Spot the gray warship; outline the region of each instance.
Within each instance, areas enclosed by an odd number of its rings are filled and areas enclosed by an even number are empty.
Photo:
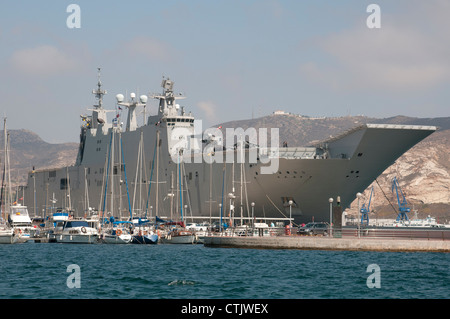
[[[199,132],[195,129],[196,119],[176,102],[186,96],[174,93],[174,82],[168,78],[162,78],[162,93],[137,96],[132,93],[128,101],[119,93],[114,110],[106,110],[103,105],[104,90],[99,75],[97,87],[93,92],[97,101],[90,115],[82,115],[79,149],[75,164],[68,167],[32,171],[28,173],[28,183],[23,189],[26,206],[38,215],[49,215],[51,205],[69,210],[77,217],[86,217],[97,214],[121,220],[136,218],[191,221],[196,222],[225,220],[234,224],[245,223],[251,219],[282,220],[293,219],[295,223],[329,220],[329,198],[340,198],[340,204],[344,209],[352,203],[357,193],[363,191],[387,168],[413,146],[437,130],[434,126],[367,124],[358,126],[337,136],[313,145],[281,148],[271,135],[271,146],[262,137],[254,139],[241,130],[224,147],[222,128],[218,127]],[[147,98],[159,100],[156,114],[146,115]],[[138,126],[138,112],[143,109],[144,125]],[[120,109],[128,109],[126,123],[122,122]],[[112,121],[107,120],[107,112],[116,112]]]

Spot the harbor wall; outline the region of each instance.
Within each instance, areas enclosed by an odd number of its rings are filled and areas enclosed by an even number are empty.
[[[204,239],[204,245],[208,247],[250,248],[265,249],[289,249],[312,250],[339,250],[362,251],[385,251],[408,252],[450,252],[450,241],[448,240],[398,239],[347,238],[306,237],[304,236],[284,236],[262,237],[235,237],[209,236]]]

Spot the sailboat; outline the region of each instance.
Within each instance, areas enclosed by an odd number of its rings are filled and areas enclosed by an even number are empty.
[[[131,243],[132,239],[131,231],[132,227],[132,223],[128,221],[116,221],[112,220],[112,226],[104,230],[101,237],[102,242],[109,244],[126,244]]]
[[[132,231],[133,225],[131,221],[115,221],[114,216],[111,216],[108,221],[103,215],[100,221],[101,227],[103,227],[100,235],[101,242],[108,244],[127,244],[132,242]],[[106,214],[106,201],[108,186],[111,188],[111,200],[110,205],[111,215],[114,211],[114,174],[117,169],[114,163],[115,130],[111,131],[111,137],[109,151],[109,155],[107,159],[106,170],[105,187],[102,210],[103,214]],[[121,153],[120,166],[122,170],[123,166],[125,180],[127,185],[127,194],[128,192],[128,186],[126,172],[126,167],[123,161],[124,157],[122,145],[121,133],[119,132],[120,149]],[[110,176],[110,185],[107,184]],[[130,217],[132,216],[130,208]],[[119,208],[119,216],[120,214],[120,206]]]
[[[5,203],[0,225],[0,243],[12,244],[15,243],[22,243],[29,240],[33,229],[32,222],[29,216],[28,211],[26,206],[18,205],[16,202],[11,205],[12,201],[11,180],[10,176],[9,153],[9,134],[7,134],[6,123],[6,116],[4,119],[4,165],[0,203]],[[6,177],[7,181],[7,189],[4,182]],[[9,212],[8,216],[5,215]]]
[[[159,235],[155,233],[154,229],[150,224],[150,220],[147,218],[148,200],[151,188],[149,187],[147,198],[147,201],[145,213],[145,217],[136,217],[132,219],[135,225],[134,229],[134,233],[132,237],[132,244],[157,244],[159,240]],[[138,151],[138,157],[136,173],[135,189],[134,194],[136,195],[136,191],[138,176],[139,171],[142,174],[142,170],[141,166],[143,162],[144,146],[143,137],[142,133],[141,133]],[[153,153],[156,157],[156,164],[157,166],[156,171],[158,171],[159,149],[159,131],[157,131],[156,139],[155,144],[156,152]],[[157,173],[156,190],[158,195],[158,175]],[[141,196],[139,196],[139,205],[141,208],[142,200]],[[153,171],[153,165],[154,161],[152,161],[152,170],[150,180],[152,179]],[[156,210],[158,210],[158,198],[156,201]],[[139,180],[142,181],[142,176],[141,174]],[[139,194],[141,195],[141,190],[139,190]],[[133,199],[133,207],[135,202]],[[142,213],[142,208],[140,210]]]
[[[98,242],[99,233],[95,225],[95,220],[94,222],[85,218],[73,219],[73,213],[70,193],[71,183],[68,168],[66,168],[66,182],[65,186],[67,191],[67,195],[66,197],[67,201],[66,210],[57,211],[57,215],[53,215],[53,220],[56,224],[54,230],[54,237],[57,243],[86,244],[93,244]]]
[[[179,187],[180,213],[181,222],[177,223],[166,223],[166,225],[175,225],[168,232],[161,241],[167,244],[192,244],[196,243],[197,238],[196,237],[195,232],[188,230],[185,228],[183,212],[183,182],[182,178],[183,174],[183,166],[181,165],[181,161],[178,161],[178,169],[177,171]],[[187,208],[187,205],[184,205],[185,209]]]
[[[138,219],[137,225],[134,228],[134,232],[132,238],[132,242],[130,243],[137,244],[157,244],[159,239],[159,236],[153,230],[149,225],[149,221],[147,220]]]

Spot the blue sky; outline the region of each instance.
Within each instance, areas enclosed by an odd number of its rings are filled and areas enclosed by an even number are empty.
[[[108,93],[105,99],[107,109],[115,108],[115,94],[161,92],[160,84],[163,74],[175,80],[175,89],[186,94],[188,98],[181,103],[197,117],[204,121],[204,127],[223,122],[267,115],[277,110],[312,116],[364,115],[374,117],[402,115],[417,117],[449,117],[450,41],[450,3],[444,0],[350,1],[248,0],[120,1],[64,1],[2,1],[0,13],[0,112],[8,117],[8,128],[36,131],[47,142],[78,142],[80,118],[95,101],[90,91],[95,88],[97,67],[102,67],[102,81]],[[73,2],[81,7],[81,29],[69,29],[66,24],[67,16],[66,8]],[[366,7],[373,2],[381,7],[381,29],[368,29]],[[151,101],[149,109],[156,109],[156,101]]]

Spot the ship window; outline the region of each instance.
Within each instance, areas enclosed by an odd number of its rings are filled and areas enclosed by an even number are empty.
[[[68,179],[66,178],[62,178],[60,181],[60,188],[61,190],[65,190],[68,189]]]
[[[49,171],[49,178],[52,178],[56,177],[56,171]]]
[[[180,122],[180,119],[178,118],[175,120],[178,122]]]
[[[358,155],[356,156],[360,157],[364,154],[362,153],[358,153]]]
[[[189,172],[189,180],[192,180],[192,172]]]

